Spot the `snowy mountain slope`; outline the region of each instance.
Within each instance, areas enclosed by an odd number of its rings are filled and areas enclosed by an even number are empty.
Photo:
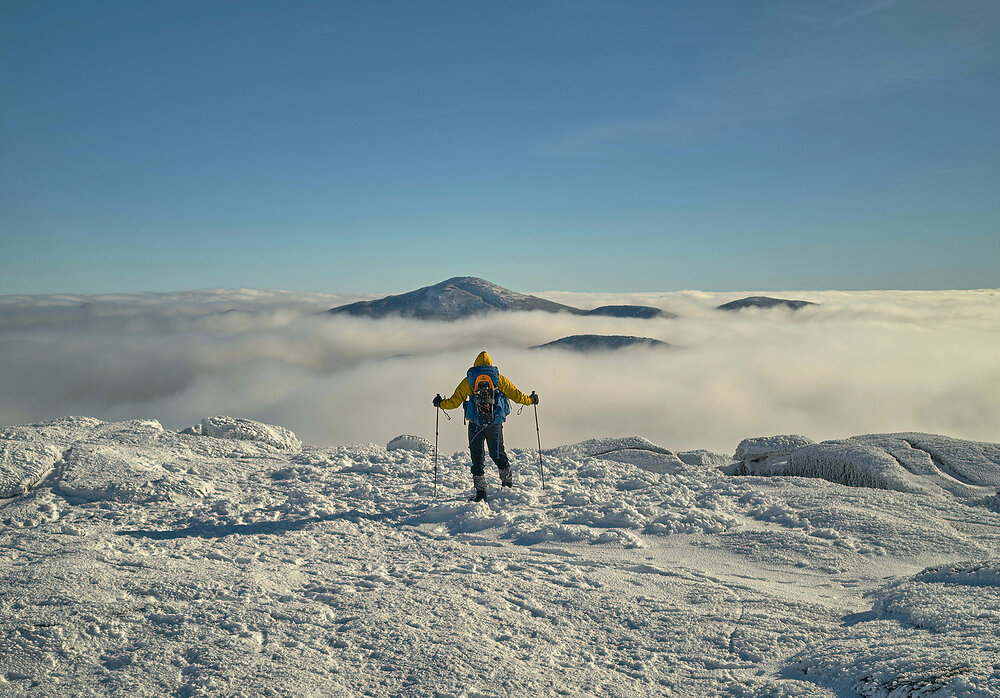
[[[168,432],[149,419],[112,423],[72,418],[0,430],[0,445],[52,449],[59,457],[30,491],[0,501],[0,695],[404,695],[554,695],[599,696],[674,695],[839,696],[996,695],[1000,690],[998,662],[1000,514],[943,490],[912,493],[859,487],[797,477],[729,477],[710,465],[711,453],[686,463],[670,450],[640,438],[599,439],[543,452],[547,489],[540,490],[537,452],[512,448],[516,488],[494,492],[490,503],[468,503],[468,462],[464,452],[439,457],[440,497],[433,497],[433,457],[419,438],[396,439],[393,451],[376,445],[288,450],[260,441]],[[940,460],[956,465],[961,458],[945,438],[925,438]],[[29,457],[3,460],[3,475],[16,479],[33,467]]]
[[[375,300],[360,301],[328,309],[328,313],[377,318],[393,316],[440,320],[453,320],[498,311],[526,311],[537,310],[568,313],[574,315],[648,319],[655,318],[672,319],[678,315],[651,306],[629,305],[605,305],[588,311],[508,289],[477,277],[454,277],[439,283],[412,291]]]
[[[360,301],[328,310],[332,314],[345,314],[376,318],[396,316],[430,319],[457,319],[500,310],[539,310],[580,314],[584,311],[537,297],[516,292],[496,285],[478,277],[455,277],[436,284],[406,293],[371,301]]]

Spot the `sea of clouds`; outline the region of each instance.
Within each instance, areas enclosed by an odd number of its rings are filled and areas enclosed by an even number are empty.
[[[821,440],[871,432],[924,431],[983,441],[1000,442],[1000,291],[785,292],[773,295],[821,303],[794,313],[785,309],[731,313],[714,310],[716,305],[751,294],[684,292],[631,294],[539,293],[549,299],[583,308],[616,303],[654,305],[678,314],[680,319],[639,320],[532,313],[499,314],[451,323],[400,319],[371,320],[322,314],[323,310],[362,297],[278,291],[226,290],[164,294],[0,296],[0,424],[24,424],[67,415],[87,415],[103,419],[156,418],[169,428],[182,428],[216,414],[248,417],[288,427],[308,444],[384,443],[404,432],[434,438],[434,393],[451,394],[478,352],[486,348],[505,374],[524,391],[538,390],[542,448],[605,436],[641,435],[674,450],[705,448],[730,455],[743,437],[795,433]],[[669,350],[640,348],[590,355],[527,348],[579,332],[649,336],[675,345]],[[508,447],[535,448],[534,412],[527,407],[522,415],[511,415],[505,433]],[[441,419],[441,447],[446,453],[466,448],[460,409]]]

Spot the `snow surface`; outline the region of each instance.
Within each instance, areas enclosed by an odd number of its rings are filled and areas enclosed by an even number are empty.
[[[988,696],[1000,694],[1000,520],[994,505],[998,446],[920,434],[853,437],[863,470],[871,465],[863,447],[898,455],[908,490],[850,486],[820,478],[727,476],[716,465],[729,459],[705,452],[678,454],[639,437],[599,439],[542,451],[547,489],[540,488],[538,451],[510,448],[516,487],[500,490],[492,470],[489,503],[470,503],[466,453],[439,456],[439,497],[434,497],[432,454],[419,449],[363,445],[287,450],[261,440],[170,432],[151,419],[116,422],[67,418],[41,424],[0,429],[2,480],[9,496],[0,503],[0,695],[372,696]],[[851,461],[841,449],[824,461],[825,475]],[[806,443],[785,457],[824,452]],[[941,487],[944,474],[963,487]]]

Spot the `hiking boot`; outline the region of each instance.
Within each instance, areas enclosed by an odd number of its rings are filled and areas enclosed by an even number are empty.
[[[499,469],[499,474],[501,481],[502,487],[507,487],[509,488],[513,486],[512,477],[512,472],[509,467],[504,469]]]
[[[474,496],[470,498],[470,501],[484,501],[486,498],[486,479],[484,475],[473,476],[475,491],[476,491]]]

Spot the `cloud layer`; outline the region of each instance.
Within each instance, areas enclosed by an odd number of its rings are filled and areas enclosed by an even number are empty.
[[[705,448],[729,454],[743,437],[795,432],[819,440],[862,433],[910,430],[1000,442],[1000,312],[1000,291],[901,292],[814,292],[771,294],[820,302],[816,308],[722,313],[714,306],[751,293],[541,294],[550,299],[584,308],[613,303],[651,304],[682,315],[678,320],[638,320],[529,313],[506,314],[454,323],[324,316],[318,312],[357,297],[245,290],[118,296],[0,296],[0,424],[27,423],[69,414],[84,414],[105,419],[151,417],[177,429],[214,413],[249,417],[289,427],[310,444],[384,443],[403,432],[433,437],[435,413],[429,402],[435,393],[450,394],[479,350],[488,349],[505,374],[524,391],[537,390],[542,398],[538,411],[543,448],[603,436],[641,435],[674,450]],[[605,355],[526,350],[530,346],[578,333],[636,334],[671,342],[675,350],[632,349]],[[534,416],[528,411],[510,418],[505,434],[510,448],[534,448]],[[460,410],[441,423],[441,448],[448,452],[465,448]]]

